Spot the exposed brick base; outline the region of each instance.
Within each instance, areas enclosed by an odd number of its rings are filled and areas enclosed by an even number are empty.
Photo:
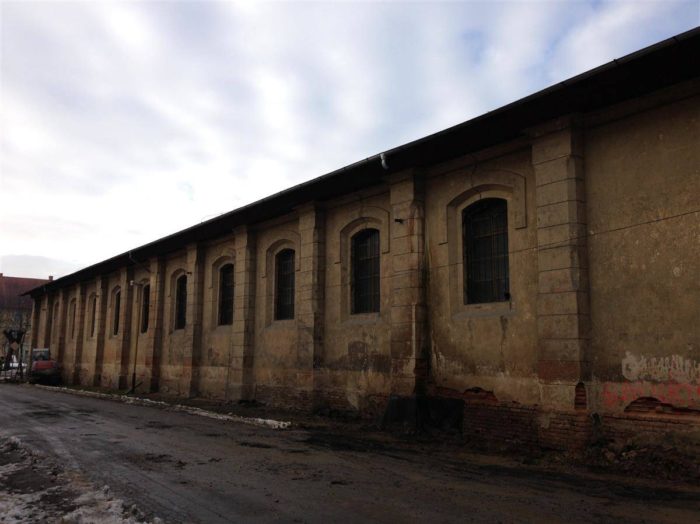
[[[660,434],[672,432],[684,432],[700,429],[700,417],[695,415],[679,415],[661,416],[653,414],[628,413],[598,416],[581,410],[566,412],[544,411],[536,406],[523,406],[514,404],[475,402],[466,401],[464,405],[463,432],[465,436],[508,445],[522,445],[550,449],[572,451],[581,451],[596,438],[615,439],[625,440],[642,433]]]
[[[589,440],[592,432],[592,423],[587,413],[579,411],[573,412],[542,412],[537,407],[503,404],[465,403],[463,430],[465,436],[478,437],[505,444],[516,444],[542,447],[560,450],[582,450]]]

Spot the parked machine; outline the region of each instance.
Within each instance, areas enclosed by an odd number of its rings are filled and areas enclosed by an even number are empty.
[[[29,373],[29,383],[47,383],[51,385],[59,385],[61,378],[61,372],[59,363],[55,360],[51,358],[50,350],[47,348],[33,348],[31,352],[31,367]]]

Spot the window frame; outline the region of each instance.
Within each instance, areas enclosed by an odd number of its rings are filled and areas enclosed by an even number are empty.
[[[112,294],[112,325],[111,336],[118,336],[120,331],[121,303],[121,288],[118,286],[113,289]]]
[[[188,281],[187,274],[183,273],[175,277],[174,281],[173,304],[173,331],[184,330],[187,324],[187,289]]]
[[[97,295],[93,292],[89,297],[88,307],[90,308],[90,315],[88,320],[90,323],[90,328],[87,332],[87,337],[92,339],[95,335],[96,321]]]
[[[379,313],[381,306],[381,234],[378,228],[364,228],[354,233],[350,239],[350,294],[351,298],[350,311],[351,315]],[[363,294],[363,288],[359,283],[366,280],[369,290]],[[369,251],[366,256],[362,256],[362,249]],[[367,241],[367,245],[362,244]],[[360,274],[365,270],[365,274]]]
[[[77,304],[75,297],[69,301],[69,326],[70,340],[75,340],[76,322],[76,302]]]
[[[296,252],[294,248],[285,247],[274,254],[274,267],[275,285],[274,283],[273,317],[275,321],[294,320],[296,312],[295,310],[296,294]],[[281,302],[283,295],[291,300],[286,303]],[[286,260],[282,260],[283,257],[291,257]]]
[[[140,311],[139,334],[144,334],[148,332],[150,320],[150,284],[146,283],[141,286],[141,300],[139,305]]]
[[[461,210],[462,226],[462,303],[467,306],[510,302],[510,280],[508,199],[488,196],[471,203]]]
[[[233,324],[234,316],[235,280],[235,265],[231,262],[224,262],[218,269],[217,309],[216,320],[216,326],[225,326]],[[230,272],[230,284],[226,284],[224,272]],[[230,296],[223,296],[228,288],[230,291]]]

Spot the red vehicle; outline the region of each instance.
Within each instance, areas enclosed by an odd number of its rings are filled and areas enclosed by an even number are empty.
[[[33,348],[31,355],[32,362],[28,377],[30,383],[47,383],[51,385],[59,385],[61,378],[61,372],[59,363],[51,357],[49,348]]]

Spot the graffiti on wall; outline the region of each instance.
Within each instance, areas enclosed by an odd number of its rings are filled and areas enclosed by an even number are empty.
[[[670,383],[664,384],[647,382],[621,383],[608,382],[603,384],[602,393],[603,404],[606,408],[614,410],[621,408],[642,397],[651,397],[663,402],[679,407],[692,407],[700,405],[700,385]]]
[[[628,381],[647,381],[663,383],[694,384],[700,383],[700,362],[677,355],[673,355],[669,357],[654,357],[650,358],[634,355],[627,351],[625,356],[622,360],[622,374]]]
[[[678,407],[695,407],[700,406],[700,362],[677,355],[666,357],[648,357],[627,352],[621,362],[622,374],[628,382],[608,382],[603,384],[602,391],[602,399],[604,407],[614,410],[620,409],[641,398],[654,398],[661,402]]]

